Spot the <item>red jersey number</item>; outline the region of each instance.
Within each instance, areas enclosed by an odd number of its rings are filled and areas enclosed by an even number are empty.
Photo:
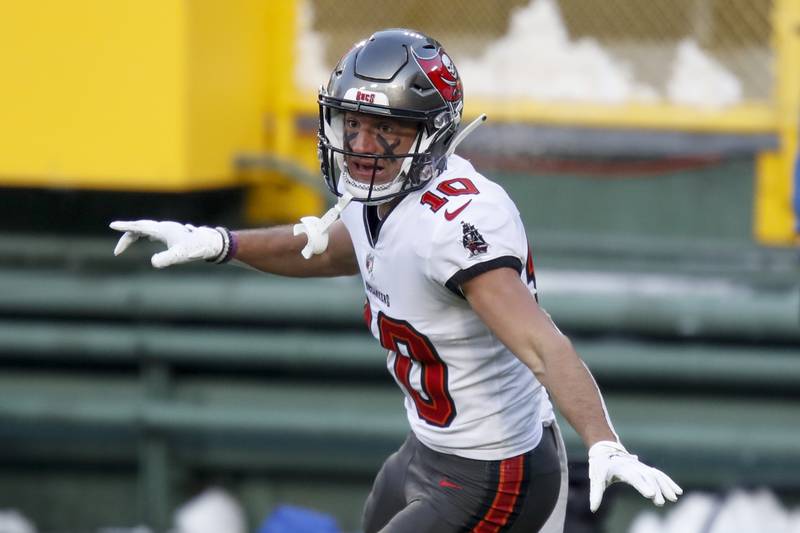
[[[443,181],[437,186],[436,190],[443,195],[450,197],[466,195],[476,195],[481,193],[470,179],[465,178],[455,178]],[[420,200],[421,204],[428,205],[433,212],[437,212],[450,200],[427,190],[422,196]]]
[[[394,372],[396,377],[414,401],[419,416],[429,424],[438,427],[448,427],[456,415],[456,407],[447,389],[448,375],[448,368],[441,359],[429,339],[417,331],[407,322],[393,319],[379,311],[378,318],[381,345],[395,353]],[[421,382],[422,392],[415,389],[410,382],[410,375],[413,363],[419,365],[421,373]]]

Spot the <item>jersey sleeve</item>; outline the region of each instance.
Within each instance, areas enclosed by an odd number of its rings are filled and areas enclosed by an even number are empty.
[[[441,219],[434,232],[428,256],[428,276],[435,282],[448,288],[458,296],[462,296],[461,285],[480,274],[497,268],[510,267],[521,273],[526,263],[528,246],[525,230],[516,207],[507,197],[494,198],[487,194],[487,198],[474,197],[472,201],[455,220],[449,221]]]

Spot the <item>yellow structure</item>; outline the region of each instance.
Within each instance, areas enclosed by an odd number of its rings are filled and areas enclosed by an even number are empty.
[[[101,0],[70,1],[48,0],[34,3],[6,2],[0,22],[0,113],[4,127],[0,129],[0,173],[4,185],[47,186],[58,187],[81,186],[104,188],[186,188],[188,133],[184,95],[189,87],[186,61],[187,30],[182,5],[177,2],[105,2]]]
[[[543,102],[523,99],[487,100],[468,97],[465,110],[466,118],[473,118],[483,111],[495,122],[523,122],[557,126],[641,129],[740,134],[774,133],[779,139],[779,151],[760,154],[757,163],[754,235],[761,243],[777,245],[793,244],[795,240],[796,216],[792,204],[792,171],[800,124],[800,10],[800,0],[773,0],[770,17],[772,48],[775,59],[775,81],[771,98],[743,103],[719,109],[699,109],[667,103],[609,105],[576,103]],[[296,114],[311,116],[316,110],[312,93],[299,92],[292,103]],[[735,4],[719,4],[720,9],[729,9]],[[746,17],[745,12],[727,18]],[[600,18],[609,14],[597,12]]]
[[[316,158],[316,137],[298,134],[292,103],[296,96],[296,89],[293,83],[296,53],[297,4],[291,1],[267,1],[267,15],[269,42],[264,64],[265,71],[270,73],[266,80],[265,95],[269,105],[265,120],[266,145],[274,156],[280,160],[299,162],[310,171],[318,173],[319,165]],[[246,218],[251,221],[267,220],[288,222],[297,220],[306,214],[320,212],[324,205],[323,197],[316,191],[300,184],[277,171],[255,171],[244,176],[251,182],[255,179],[255,184],[247,198],[245,209]],[[316,100],[316,95],[309,95],[309,101],[313,104]]]
[[[776,55],[776,70],[778,78],[775,89],[776,122],[774,126],[780,137],[779,151],[760,154],[758,162],[758,176],[755,210],[755,233],[758,240],[766,244],[790,244],[796,240],[797,215],[792,207],[794,167],[798,144],[798,130],[800,126],[800,0],[776,0],[773,16],[773,36]]]
[[[317,173],[313,132],[298,131],[297,118],[317,115],[315,92],[295,87],[294,77],[299,0],[43,0],[39,2],[5,2],[0,23],[0,135],[0,186],[112,189],[131,191],[182,191],[246,186],[251,190],[245,210],[250,221],[288,221],[323,210],[323,198],[319,192],[273,170],[237,171],[233,161],[237,154],[267,152],[280,161],[297,161],[310,172]],[[759,156],[755,234],[763,243],[786,244],[794,239],[795,215],[791,206],[792,168],[800,110],[800,0],[773,0],[770,26],[776,77],[773,97],[717,110],[701,111],[663,103],[612,106],[525,101],[467,101],[467,117],[486,111],[493,120],[601,128],[634,128],[733,133],[774,133],[780,137],[780,150]]]
[[[286,13],[291,11],[292,3],[263,0],[118,0],[44,0],[40,2],[5,2],[0,27],[0,121],[0,185],[160,192],[222,188],[242,185],[245,178],[237,173],[232,160],[238,154],[268,149],[264,123],[269,113],[284,109],[287,90],[268,75],[270,63],[292,61],[291,49],[277,51],[276,44],[286,30]],[[283,218],[293,219],[323,207],[319,193],[292,183],[282,189],[290,189],[300,204]],[[288,154],[286,135],[286,128],[280,128],[277,141],[278,153]],[[277,178],[260,174],[246,177],[261,185]],[[274,65],[285,71],[290,67]]]

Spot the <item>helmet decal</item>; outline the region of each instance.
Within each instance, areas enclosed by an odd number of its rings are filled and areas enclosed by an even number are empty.
[[[443,49],[439,48],[437,53],[429,58],[421,57],[416,50],[412,50],[414,57],[421,68],[425,73],[432,84],[438,91],[444,100],[451,102],[459,101],[462,97],[462,90],[461,81],[455,66],[449,56],[445,53]]]
[[[376,104],[388,106],[389,102],[387,95],[381,92],[372,91],[361,88],[356,88],[354,87],[347,90],[346,94],[345,94],[343,99],[372,104]]]

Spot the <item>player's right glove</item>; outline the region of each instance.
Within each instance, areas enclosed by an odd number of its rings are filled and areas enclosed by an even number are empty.
[[[152,241],[164,242],[168,250],[152,255],[151,262],[153,266],[160,269],[173,265],[202,260],[220,263],[230,259],[234,251],[231,247],[235,245],[229,231],[223,227],[213,228],[205,226],[196,227],[191,225],[168,221],[137,220],[139,221],[115,221],[110,224],[111,229],[124,232],[114,250],[114,255],[119,255],[138,239],[145,237]]]
[[[630,454],[619,442],[605,441],[600,441],[591,446],[589,450],[590,506],[592,512],[596,511],[600,506],[605,489],[611,484],[617,482],[623,482],[631,485],[645,497],[652,500],[656,506],[662,506],[666,499],[674,502],[683,491],[671,478],[659,470],[640,462],[637,456]]]

